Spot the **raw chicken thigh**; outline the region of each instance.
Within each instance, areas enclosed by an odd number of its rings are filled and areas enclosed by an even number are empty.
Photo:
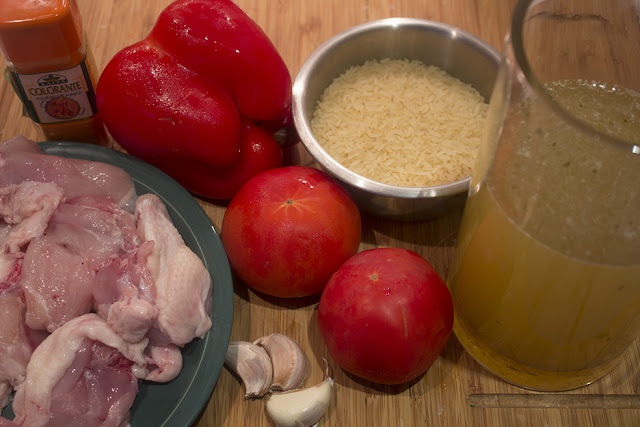
[[[15,390],[12,407],[16,417],[11,421],[0,417],[0,427],[33,426],[120,426],[128,423],[139,380],[166,382],[176,377],[182,368],[181,347],[194,339],[203,337],[211,327],[211,277],[204,264],[185,244],[160,198],[150,193],[137,197],[131,177],[124,170],[102,163],[45,155],[36,143],[19,136],[0,144],[0,335],[0,410],[8,404],[11,392]]]
[[[29,326],[35,329],[45,329],[51,332],[68,320],[91,311],[93,302],[93,290],[97,272],[123,254],[134,251],[141,240],[137,233],[132,215],[120,209],[110,198],[92,196],[73,198],[60,205],[51,218],[43,236],[35,238],[26,251],[21,284],[24,290],[27,303],[26,319]]]
[[[202,262],[185,244],[182,238],[173,225],[163,202],[154,194],[145,194],[138,199],[135,210],[138,224],[138,231],[144,240],[156,242],[148,259],[147,265],[153,276],[155,284],[155,300],[158,311],[157,326],[168,338],[169,342],[182,346],[197,337],[201,337],[211,328],[211,320],[208,314],[211,309],[211,277]]]
[[[156,316],[156,310],[153,293],[153,279],[147,265],[147,258],[155,242],[144,242],[136,251],[126,254],[115,260],[99,271],[93,288],[94,306],[97,313],[108,321],[109,326],[130,342],[134,342],[143,338],[154,323]]]
[[[47,229],[47,235],[53,238],[57,243],[66,247],[87,259],[93,269],[98,270],[123,254],[134,251],[141,244],[132,215],[120,208],[110,197],[76,197],[59,206]]]
[[[87,314],[71,320],[59,328],[36,348],[27,367],[26,378],[16,389],[13,405],[15,416],[14,422],[19,425],[38,426],[87,426],[98,425],[119,426],[127,419],[129,410],[138,388],[137,378],[145,375],[146,362],[143,353],[147,343],[145,340],[130,344],[109,328],[104,320],[95,314]]]
[[[154,285],[153,290],[157,316],[155,324],[149,333],[150,364],[158,367],[149,373],[147,379],[159,382],[166,382],[178,375],[182,365],[182,358],[178,347],[204,335],[211,327],[210,313],[212,304],[211,295],[211,277],[203,263],[185,244],[182,238],[173,225],[163,202],[156,195],[146,194],[138,198],[135,210],[139,234],[146,241],[153,241],[154,245],[147,259],[147,266],[153,278]]]
[[[5,246],[4,253],[16,253],[33,238],[41,235],[58,207],[65,199],[65,195],[61,188],[54,184],[49,183],[25,181],[19,184],[0,187],[0,214],[6,223],[12,225],[4,241]]]
[[[125,210],[132,211],[136,196],[135,189],[132,179],[124,170],[108,164],[77,159],[71,159],[47,155],[42,152],[36,142],[28,140],[22,136],[17,136],[9,140],[4,141],[0,147],[0,187],[29,181],[54,183],[62,188],[67,198],[73,198],[79,196],[105,196],[109,197]]]
[[[19,184],[0,187],[0,215],[4,219],[3,234],[1,241],[0,260],[0,280],[4,280],[16,272],[24,255],[22,250],[32,239],[41,235],[58,206],[65,198],[64,194],[60,188],[54,184],[35,182],[24,182]]]
[[[82,256],[74,253],[64,246],[57,244],[50,236],[40,236],[31,242],[26,252],[22,269],[22,278],[20,284],[23,289],[27,306],[26,315],[26,323],[30,328],[45,330],[52,332],[66,322],[80,315],[90,312],[92,305],[92,288],[96,273]]]

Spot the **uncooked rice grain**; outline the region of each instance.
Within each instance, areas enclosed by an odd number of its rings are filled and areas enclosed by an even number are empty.
[[[438,185],[458,180],[470,175],[472,166],[486,120],[488,105],[480,94],[470,85],[464,83],[436,66],[428,66],[420,61],[404,59],[367,60],[363,65],[352,67],[335,79],[324,91],[313,114],[311,127],[316,138],[328,154],[345,167],[360,175],[382,183],[401,186],[417,187]]]

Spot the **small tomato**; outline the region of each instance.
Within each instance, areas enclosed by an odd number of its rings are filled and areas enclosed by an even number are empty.
[[[325,173],[314,168],[299,166],[289,166],[264,171],[247,181],[233,197],[224,215],[221,236],[231,266],[241,280],[257,291],[277,297],[300,297],[320,293],[331,276],[344,262],[357,252],[361,235],[361,218],[357,207],[349,194]]]
[[[413,380],[428,370],[443,349],[451,334],[453,325],[453,305],[450,293],[443,280],[426,260],[413,251],[396,248],[379,248],[360,252],[345,263],[333,274],[322,293],[317,314],[318,326],[329,353],[336,363],[344,370],[369,381],[384,384],[400,384]]]

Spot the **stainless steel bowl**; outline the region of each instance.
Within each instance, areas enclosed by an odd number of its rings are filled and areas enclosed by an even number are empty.
[[[342,184],[351,194],[361,210],[383,217],[402,220],[411,220],[431,218],[464,205],[471,177],[444,185],[425,187],[402,187],[377,182],[357,174],[344,167],[327,154],[314,136],[310,125],[314,110],[323,91],[338,76],[352,66],[361,64],[370,59],[417,59],[428,65],[435,65],[464,82],[473,85],[488,102],[493,88],[500,60],[500,54],[490,45],[477,37],[462,30],[442,23],[427,20],[408,18],[389,18],[358,25],[334,36],[313,52],[303,65],[293,84],[293,114],[296,130],[305,148],[319,165]]]

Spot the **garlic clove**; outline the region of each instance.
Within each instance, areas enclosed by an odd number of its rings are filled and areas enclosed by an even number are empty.
[[[259,346],[249,342],[239,341],[229,343],[224,362],[225,366],[241,378],[245,389],[245,398],[263,397],[270,388],[273,376],[273,370],[271,361],[265,349]]]
[[[253,343],[264,348],[271,359],[273,367],[273,380],[270,389],[282,391],[291,390],[300,387],[306,378],[306,357],[302,349],[294,340],[287,336],[282,334],[272,334],[259,338]]]
[[[312,426],[320,420],[326,412],[331,401],[334,381],[330,376],[321,383],[311,387],[304,389],[272,394],[267,403],[267,412],[270,417],[275,423],[277,427],[305,427]]]

